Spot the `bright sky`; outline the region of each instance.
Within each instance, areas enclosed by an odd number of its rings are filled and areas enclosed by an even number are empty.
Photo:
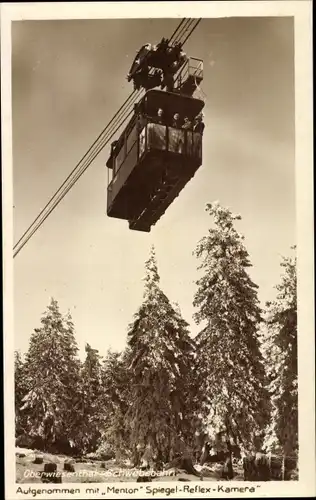
[[[280,279],[280,255],[288,255],[295,240],[294,93],[293,22],[291,18],[227,18],[223,19],[203,19],[185,46],[187,54],[203,59],[205,72],[202,88],[206,96],[203,165],[149,234],[129,230],[127,222],[106,217],[106,162],[108,150],[104,150],[98,158],[15,259],[15,347],[25,353],[32,330],[39,326],[40,318],[52,296],[58,300],[62,312],[71,311],[76,329],[76,336],[81,352],[86,341],[105,355],[107,348],[122,349],[125,345],[127,328],[142,300],[144,267],[151,245],[155,245],[162,287],[170,300],[178,302],[184,317],[192,326],[192,335],[200,329],[192,320],[198,261],[191,255],[198,240],[207,233],[211,220],[204,210],[206,203],[217,200],[243,217],[236,227],[242,233],[253,264],[250,275],[259,286],[259,297],[262,303],[276,295],[273,287]],[[132,90],[132,84],[127,82],[126,75],[138,49],[146,42],[156,43],[164,36],[169,36],[178,24],[177,19],[158,20],[25,21],[13,23],[12,58],[14,195],[14,233],[16,241],[44,206]]]

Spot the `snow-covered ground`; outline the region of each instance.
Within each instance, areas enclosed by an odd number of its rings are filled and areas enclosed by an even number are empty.
[[[114,460],[105,461],[86,458],[73,460],[73,464],[75,472],[64,472],[64,462],[70,458],[64,455],[56,455],[47,453],[43,453],[29,449],[16,447],[16,479],[17,483],[41,483],[42,481],[40,474],[44,469],[44,465],[50,463],[55,463],[57,467],[57,471],[62,477],[62,483],[125,482],[135,482],[138,476],[136,472],[132,474],[133,469],[125,460],[119,463]],[[166,471],[166,475],[152,478],[153,481],[220,481],[220,472],[218,466],[212,467],[203,466],[203,467],[197,465],[196,470],[200,473],[201,477],[194,476],[178,469],[173,469]],[[233,481],[243,481],[242,471],[236,470],[237,474]],[[35,457],[43,457],[43,463],[39,464],[34,463]]]

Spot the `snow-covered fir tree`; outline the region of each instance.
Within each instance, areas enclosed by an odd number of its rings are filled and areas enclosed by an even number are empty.
[[[81,439],[77,436],[77,441],[80,442],[80,451],[87,452],[95,451],[100,437],[105,414],[104,409],[104,394],[102,382],[102,361],[98,351],[94,349],[87,343],[85,349],[86,357],[81,370],[80,398],[76,410],[79,417],[77,432],[81,434]]]
[[[189,395],[191,370],[194,359],[194,343],[189,336],[188,325],[172,305],[160,287],[160,282],[154,248],[152,248],[150,256],[145,265],[146,272],[143,303],[136,314],[128,332],[130,389],[131,401],[127,415],[130,432],[130,445],[132,449],[144,450],[148,446],[157,460],[167,461],[174,456],[177,452],[181,453],[194,434],[190,418],[192,413],[190,406]]]
[[[253,283],[247,271],[251,266],[249,256],[243,242],[244,238],[235,230],[234,223],[242,217],[232,214],[230,210],[216,203],[207,205],[207,210],[213,218],[215,225],[198,244],[194,254],[202,261],[199,267],[202,276],[197,282],[198,287],[194,299],[194,305],[198,310],[195,315],[196,322],[204,327],[196,338],[199,382],[201,390],[202,411],[208,431],[215,437],[218,432],[223,432],[228,442],[233,442],[248,450],[261,447],[263,437],[261,433],[268,423],[270,414],[270,403],[266,385],[265,371],[259,341],[258,328],[262,318],[257,295],[257,285]]]
[[[21,353],[19,351],[15,351],[14,356],[14,370],[15,392],[15,423],[16,437],[24,433],[25,423],[26,425],[25,419],[21,414],[22,401],[27,392],[27,383],[25,375],[25,366],[22,357]]]
[[[130,456],[129,439],[130,430],[126,416],[130,404],[131,398],[130,375],[128,371],[127,350],[122,353],[109,350],[103,362],[102,369],[102,383],[104,394],[104,406],[105,420],[103,428],[102,437],[100,441],[100,451],[109,450],[114,451],[117,458],[125,457],[126,458]]]
[[[277,295],[275,300],[267,303],[266,320],[267,331],[264,332],[264,353],[268,370],[272,400],[272,420],[266,441],[267,448],[272,451],[279,451],[287,455],[297,452],[298,442],[298,382],[297,359],[297,287],[296,256],[282,259],[281,265],[283,272],[280,282],[276,287]]]
[[[57,448],[63,449],[70,444],[71,440],[75,438],[76,430],[74,426],[74,408],[78,395],[80,361],[77,358],[77,347],[74,334],[74,327],[69,313],[65,318],[60,312],[57,301],[52,299],[41,320],[41,327],[36,329],[31,336],[28,351],[25,358],[25,374],[28,391],[22,400],[21,414],[27,418],[26,430],[27,434],[37,440],[37,444],[47,450],[53,445]]]

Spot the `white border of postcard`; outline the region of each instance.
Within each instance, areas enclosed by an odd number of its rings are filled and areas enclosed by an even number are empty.
[[[5,476],[6,498],[10,500],[21,498],[81,498],[163,498],[168,496],[172,498],[194,497],[198,498],[245,497],[307,497],[316,495],[315,478],[315,419],[314,396],[315,376],[314,361],[314,281],[313,238],[313,161],[312,147],[313,141],[312,114],[313,97],[312,62],[312,1],[286,1],[131,2],[29,3],[2,3],[1,11],[2,159],[3,228],[4,282],[4,353],[5,453]],[[15,483],[14,404],[14,368],[13,323],[14,319],[13,302],[13,213],[11,99],[11,20],[131,18],[233,17],[261,16],[293,16],[295,24],[295,101],[296,123],[296,197],[298,272],[298,349],[299,371],[299,481],[256,483],[231,482],[227,483],[189,483],[190,491],[185,492],[162,490],[166,488],[174,489],[177,483],[125,484],[120,483],[119,492],[117,483],[79,484],[50,485],[26,484],[20,485]],[[200,488],[210,488],[209,492]],[[18,492],[21,487],[25,493]],[[161,491],[154,492],[155,487]],[[123,485],[127,492],[122,491]]]

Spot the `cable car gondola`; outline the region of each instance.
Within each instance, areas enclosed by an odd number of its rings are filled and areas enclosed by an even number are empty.
[[[110,172],[110,176],[107,191],[107,216],[117,218],[124,219],[129,222],[129,228],[135,230],[149,232],[151,228],[159,219],[202,164],[202,131],[197,129],[186,129],[172,126],[172,118],[177,112],[183,117],[188,117],[192,124],[204,107],[204,101],[192,96],[197,85],[203,79],[202,61],[194,58],[195,66],[187,59],[183,70],[176,80],[177,84],[172,91],[153,89],[148,90],[143,97],[135,106],[133,115],[122,134],[112,145],[110,156],[106,164]],[[157,120],[157,109],[164,109],[164,122]]]

